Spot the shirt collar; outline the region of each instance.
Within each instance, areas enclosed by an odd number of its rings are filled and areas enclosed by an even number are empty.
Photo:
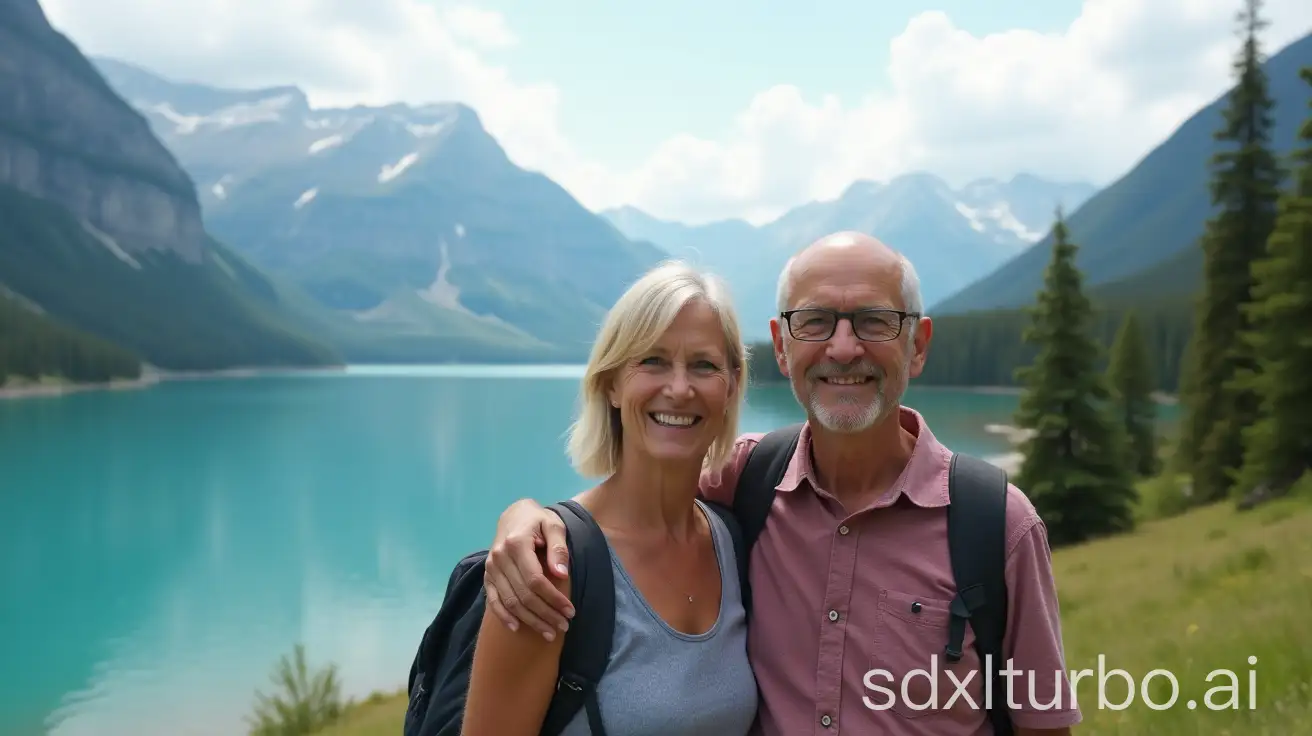
[[[921,415],[909,407],[901,407],[899,413],[902,427],[916,436],[916,444],[904,470],[885,496],[874,505],[881,507],[891,505],[903,496],[918,507],[935,508],[948,505],[948,474],[951,456],[951,451],[938,441]],[[802,427],[795,452],[776,490],[780,492],[794,492],[806,484],[814,491],[820,487],[816,480],[811,451],[812,431],[808,420]]]

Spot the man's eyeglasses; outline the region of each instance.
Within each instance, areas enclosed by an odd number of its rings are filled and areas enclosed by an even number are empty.
[[[821,308],[805,308],[781,312],[780,316],[788,326],[790,334],[796,339],[803,341],[826,341],[835,333],[838,322],[842,319],[849,320],[857,337],[863,341],[882,342],[896,339],[901,333],[903,324],[908,317],[920,318],[918,313],[887,309],[867,309],[845,312]]]

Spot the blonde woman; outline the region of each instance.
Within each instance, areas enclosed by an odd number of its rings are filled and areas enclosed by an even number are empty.
[[[747,657],[745,611],[731,526],[733,522],[698,499],[699,478],[706,467],[725,463],[738,432],[738,419],[747,381],[745,352],[732,302],[719,282],[678,262],[662,264],[641,278],[614,305],[600,330],[582,383],[580,416],[571,431],[567,449],[578,471],[601,482],[571,499],[600,526],[612,556],[615,610],[610,659],[595,692],[604,732],[617,736],[737,736],[748,733],[757,711],[757,685]],[[525,626],[512,631],[487,611],[478,634],[463,722],[463,736],[531,736],[539,733],[558,685],[562,644],[582,622],[550,641]],[[590,714],[581,708],[567,725],[562,736],[601,736],[590,724]],[[570,579],[552,578],[564,595],[570,595]]]

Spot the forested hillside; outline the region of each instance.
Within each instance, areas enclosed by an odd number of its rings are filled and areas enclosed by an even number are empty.
[[[173,370],[202,370],[254,365],[311,365],[335,362],[335,356],[316,343],[308,342],[279,323],[272,322],[255,297],[276,303],[277,293],[261,275],[213,242],[204,252],[205,262],[195,265],[184,263],[170,252],[144,252],[133,255],[111,249],[113,240],[99,238],[60,206],[0,184],[0,280],[11,291],[39,305],[50,316],[144,356],[152,365]]]
[[[942,316],[934,320],[934,335],[928,361],[916,383],[924,385],[962,386],[1016,386],[1016,369],[1033,363],[1038,351],[1037,345],[1022,342],[1022,332],[1033,321],[1027,311],[1015,309]],[[1091,335],[1104,350],[1097,366],[1105,371],[1117,330],[1128,311],[1134,308],[1148,346],[1149,358],[1155,370],[1155,388],[1171,394],[1177,390],[1180,364],[1191,330],[1192,303],[1185,298],[1174,302],[1131,306],[1100,303],[1091,324]]]
[[[140,376],[142,367],[140,359],[135,355],[106,341],[73,329],[35,312],[8,296],[0,295],[0,387],[15,381],[35,381],[56,377],[80,383],[101,383],[116,379],[134,379]]]

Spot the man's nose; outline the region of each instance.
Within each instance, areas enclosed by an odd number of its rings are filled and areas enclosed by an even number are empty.
[[[836,325],[834,333],[830,338],[827,344],[827,356],[838,362],[850,362],[860,357],[864,351],[864,345],[856,335],[849,319],[840,319]]]

